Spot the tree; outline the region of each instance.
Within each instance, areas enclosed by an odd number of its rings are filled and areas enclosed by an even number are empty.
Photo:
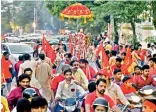
[[[32,25],[34,21],[34,8],[36,8],[37,16],[37,29],[44,29],[45,23],[51,24],[50,23],[51,19],[50,21],[51,16],[48,12],[46,7],[44,1],[14,1],[12,2],[2,1],[2,8],[1,6],[2,12],[2,32],[4,33],[11,32],[11,27],[14,30],[18,30],[16,29],[20,27],[27,30],[24,31],[29,32],[33,30],[29,30],[27,29],[32,29]]]
[[[156,1],[152,1],[151,3],[152,7],[152,9],[153,15],[152,13],[153,19],[153,23],[156,29]]]
[[[35,2],[30,2],[18,1],[10,2],[6,1],[2,1],[2,28],[2,32],[4,33],[11,32],[11,27],[13,30],[17,30],[16,28],[22,27],[24,28],[26,24],[28,24],[33,21],[33,9],[35,5]]]
[[[123,22],[130,23],[131,23],[133,31],[133,35],[136,35],[135,30],[135,25],[134,23],[139,21],[138,15],[140,15],[143,11],[144,10],[148,7],[145,4],[147,3],[144,1],[119,1],[121,2],[117,1],[115,2],[108,2],[100,7],[98,8],[102,9],[103,12],[105,12],[105,15],[112,15],[116,18],[117,18],[119,23]]]
[[[14,1],[13,4],[14,8],[16,11],[15,10],[13,20],[16,25],[23,27],[25,27],[25,25],[33,22],[34,18],[34,8],[36,7],[36,3],[38,2],[33,1],[29,2],[31,1]]]
[[[133,37],[136,38],[135,24],[136,22],[140,22],[141,21],[138,17],[143,11],[147,9],[147,5],[144,5],[148,3],[149,2],[144,1],[112,1],[114,2],[110,1],[108,2],[104,2],[106,3],[102,4],[98,7],[97,8],[96,12],[98,13],[99,12],[103,12],[99,15],[102,16],[99,18],[103,19],[101,18],[105,16],[112,15],[113,15],[113,16],[115,20],[114,26],[115,28],[115,38],[116,36],[115,41],[119,40],[118,39],[117,32],[118,27],[117,29],[118,23],[130,23],[132,28],[133,33]],[[134,40],[136,40],[135,38]]]
[[[3,34],[7,32],[11,32],[10,24],[11,16],[11,10],[12,8],[11,3],[10,3],[7,1],[1,1],[1,25],[2,31],[1,29],[2,33]]]

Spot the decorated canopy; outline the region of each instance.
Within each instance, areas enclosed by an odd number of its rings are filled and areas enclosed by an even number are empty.
[[[70,18],[78,19],[79,18],[84,18],[84,23],[86,23],[86,20],[87,18],[91,20],[93,19],[93,14],[92,13],[87,6],[81,4],[81,3],[78,3],[74,4],[65,8],[61,13],[60,15],[62,20],[63,20],[65,16],[66,19],[67,17],[70,22]]]

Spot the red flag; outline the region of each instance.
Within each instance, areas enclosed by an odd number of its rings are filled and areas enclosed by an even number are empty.
[[[101,43],[98,49],[97,53],[98,57],[99,55],[101,60],[102,64],[101,62],[102,68],[104,68],[111,66],[109,64],[109,62],[108,57]]]
[[[54,62],[56,58],[56,54],[54,50],[52,48],[48,41],[46,39],[46,51],[47,57],[49,57],[50,58],[52,63],[54,63]]]
[[[131,52],[129,48],[128,48],[126,53],[126,57],[125,58],[124,63],[121,67],[122,72],[126,74],[130,74],[128,72],[128,68],[130,67],[133,62]]]
[[[42,44],[42,51],[43,49],[46,53],[46,41],[47,41],[45,37],[44,38],[44,34],[43,33]]]

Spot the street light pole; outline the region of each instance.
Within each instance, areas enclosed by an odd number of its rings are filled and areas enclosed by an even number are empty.
[[[34,7],[34,21],[33,25],[34,29],[34,33],[35,33],[36,27],[36,16],[35,12],[36,14],[36,9]]]

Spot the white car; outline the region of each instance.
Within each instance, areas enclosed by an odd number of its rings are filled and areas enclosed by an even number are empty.
[[[6,51],[8,51],[10,55],[9,58],[12,62],[13,64],[14,65],[18,60],[19,55],[22,55],[26,53],[30,54],[32,57],[33,53],[33,48],[30,46],[26,44],[22,43],[3,43],[1,44],[2,52],[2,53]]]
[[[5,37],[6,42],[11,43],[19,42],[20,40],[20,38],[16,37]]]

